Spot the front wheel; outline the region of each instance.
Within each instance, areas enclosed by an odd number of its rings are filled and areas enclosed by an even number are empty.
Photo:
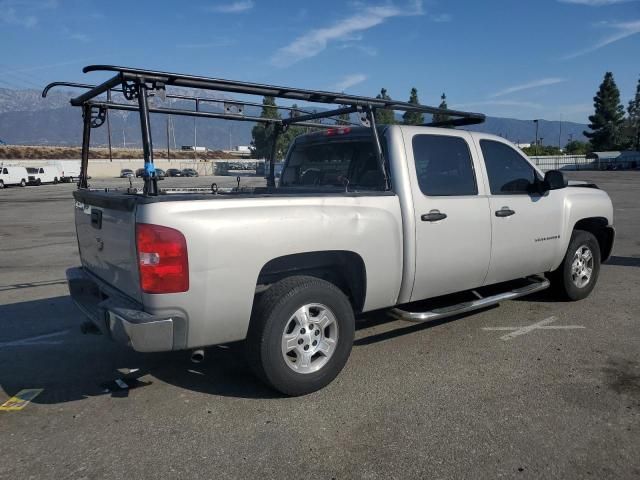
[[[0,182],[0,189],[6,188],[5,187],[5,185],[3,181],[1,179]]]
[[[24,187],[26,186],[26,182],[25,179],[22,179],[19,185],[21,186],[19,187]]]
[[[599,275],[601,257],[598,241],[592,233],[580,230],[574,230],[566,253],[562,263],[556,270],[549,275],[553,289],[564,299],[572,301],[584,299],[589,295],[595,286]]]
[[[307,394],[320,389],[329,384],[341,371],[349,357],[353,343],[355,324],[352,306],[343,292],[331,283],[314,277],[296,276],[284,279],[273,285],[259,298],[254,306],[246,343],[247,358],[250,366],[263,381],[275,389],[287,395],[295,396]]]
[[[54,177],[53,185],[54,184],[58,184],[59,181],[57,177]]]

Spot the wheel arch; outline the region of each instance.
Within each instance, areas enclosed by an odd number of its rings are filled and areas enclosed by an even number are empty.
[[[605,217],[589,217],[578,220],[573,226],[573,230],[581,230],[591,232],[596,238],[599,245],[601,256],[601,262],[605,262],[610,257],[612,250],[615,237],[615,229],[609,223]]]
[[[367,285],[366,280],[366,269],[365,264],[361,256],[353,251],[339,250],[328,250],[297,253],[274,258],[266,263],[262,268],[259,273],[256,285],[269,285],[290,276],[304,275],[316,277],[330,282],[337,286],[349,299],[355,312],[361,312],[365,302]]]

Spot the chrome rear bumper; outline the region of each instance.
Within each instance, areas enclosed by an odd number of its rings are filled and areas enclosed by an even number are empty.
[[[157,316],[145,312],[142,305],[113,290],[89,273],[84,268],[78,267],[66,270],[67,280],[71,297],[80,310],[94,323],[101,332],[117,342],[128,346],[139,352],[149,352],[168,351],[174,349],[174,324],[185,322],[181,318]]]

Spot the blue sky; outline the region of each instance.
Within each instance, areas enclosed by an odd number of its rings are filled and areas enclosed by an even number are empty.
[[[417,87],[422,104],[438,104],[441,92],[447,93],[449,106],[522,119],[540,118],[584,121],[591,112],[593,96],[606,70],[612,71],[621,90],[624,106],[634,93],[640,72],[640,0],[426,0],[334,1],[198,0],[177,2],[163,1],[0,0],[0,87],[37,87],[54,80],[99,81],[103,78],[81,74],[83,64],[106,63],[311,88],[348,91],[355,94],[374,95],[385,86],[393,98],[407,100],[410,88]]]

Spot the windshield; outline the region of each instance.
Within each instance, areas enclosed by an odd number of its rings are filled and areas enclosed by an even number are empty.
[[[385,190],[384,178],[370,137],[360,137],[350,139],[321,139],[311,142],[296,142],[292,148],[287,162],[282,173],[280,187],[320,187],[355,190]]]

